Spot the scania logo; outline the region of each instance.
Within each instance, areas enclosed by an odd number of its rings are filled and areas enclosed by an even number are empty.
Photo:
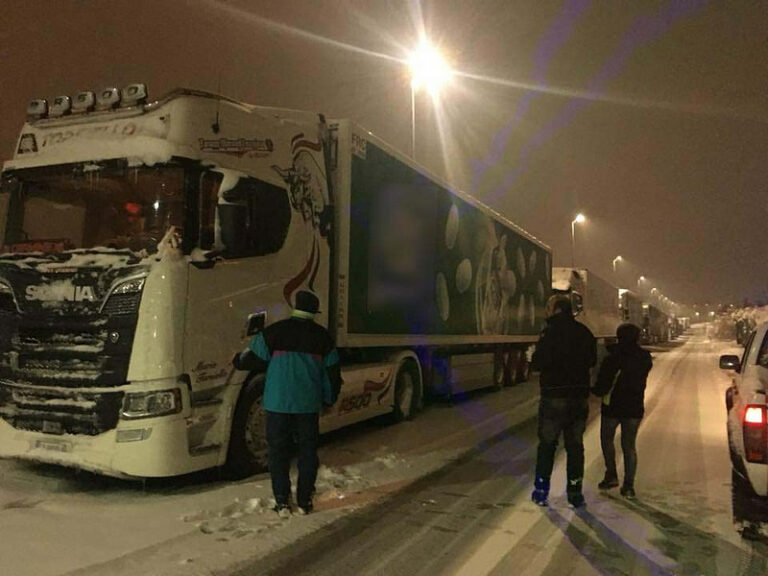
[[[96,299],[92,286],[60,285],[53,284],[40,286],[34,285],[27,286],[26,291],[26,297],[27,301],[67,301],[80,302],[87,301],[91,302]]]

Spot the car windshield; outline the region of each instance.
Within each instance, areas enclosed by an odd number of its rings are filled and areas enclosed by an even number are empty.
[[[172,225],[181,235],[184,213],[184,168],[171,165],[129,167],[112,162],[103,164],[75,164],[20,170],[4,176],[0,196],[1,230],[4,241],[3,252],[56,252],[72,249],[108,248],[155,252],[159,242]]]

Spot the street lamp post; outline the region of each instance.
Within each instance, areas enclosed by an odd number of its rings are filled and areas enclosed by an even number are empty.
[[[571,223],[572,239],[571,237],[572,243],[571,241],[572,247],[572,267],[575,267],[575,224],[577,223],[581,224],[581,223],[585,222],[586,218],[582,213],[578,213],[575,218]]]
[[[409,64],[411,79],[410,85],[411,91],[411,157],[415,159],[416,132],[415,121],[415,104],[416,94],[423,86],[435,99],[444,84],[452,77],[452,71],[439,52],[423,38],[421,43],[409,56]]]
[[[619,262],[623,260],[622,256],[618,255],[612,260],[613,270],[615,274],[617,267],[616,268],[617,262]]]

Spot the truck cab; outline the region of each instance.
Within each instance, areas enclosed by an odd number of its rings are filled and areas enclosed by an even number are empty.
[[[245,375],[232,372],[230,359],[261,325],[290,315],[293,294],[300,288],[312,289],[324,303],[328,301],[330,261],[330,203],[323,121],[317,114],[254,107],[210,94],[183,89],[149,103],[143,84],[57,99],[52,103],[32,101],[13,159],[4,163],[0,196],[0,436],[0,455],[73,466],[122,477],[169,476],[225,464],[231,455],[230,432],[237,420]],[[327,325],[327,313],[317,319]]]

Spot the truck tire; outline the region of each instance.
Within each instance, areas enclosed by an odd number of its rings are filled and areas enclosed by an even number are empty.
[[[510,366],[512,362],[511,357],[513,353],[507,350],[497,350],[494,354],[493,383],[492,388],[495,391],[499,391],[503,388],[511,385]]]
[[[516,384],[520,383],[524,383],[528,381],[530,374],[531,368],[525,351],[517,351],[513,355],[514,359],[514,363],[511,369],[514,376],[513,382]]]
[[[228,452],[224,470],[228,476],[235,478],[243,478],[268,470],[268,452],[266,440],[266,414],[262,405],[264,383],[262,374],[244,384],[236,405],[231,428]]]
[[[399,422],[412,419],[419,404],[419,396],[422,389],[418,369],[412,359],[406,359],[399,365],[395,380],[394,403],[392,415],[393,422]]]

